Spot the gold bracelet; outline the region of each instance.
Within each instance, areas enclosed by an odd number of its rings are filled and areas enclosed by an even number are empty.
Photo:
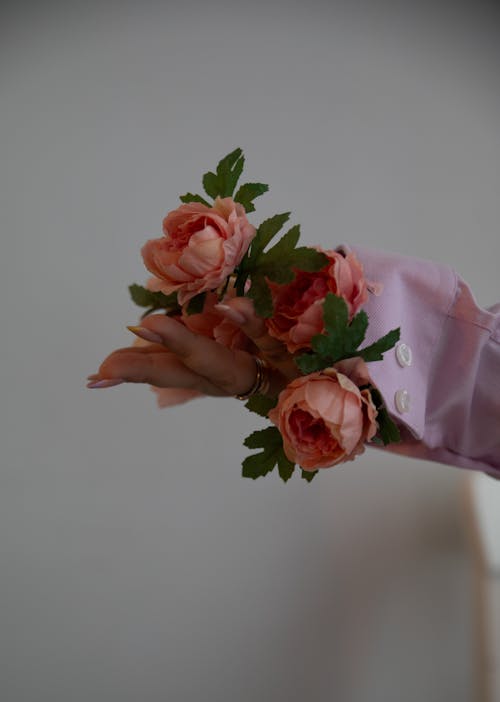
[[[266,394],[269,389],[269,366],[264,360],[254,355],[254,360],[256,365],[257,373],[255,380],[250,390],[245,393],[236,395],[235,397],[240,400],[246,400],[256,393]]]

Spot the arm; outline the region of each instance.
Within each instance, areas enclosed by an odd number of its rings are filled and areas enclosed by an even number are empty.
[[[368,364],[372,379],[382,393],[389,411],[402,430],[403,442],[386,447],[391,451],[409,456],[486,472],[500,478],[500,304],[486,311],[477,305],[468,286],[450,267],[433,262],[357,247],[343,246],[344,251],[352,250],[363,264],[367,279],[381,282],[384,287],[380,297],[372,295],[365,306],[370,322],[366,344],[397,326],[401,326],[401,342],[408,348],[387,352],[383,361]]]
[[[352,250],[363,265],[366,278],[384,284],[381,296],[371,295],[364,307],[370,318],[365,347],[395,327],[401,327],[401,343],[406,345],[406,353],[399,347],[386,353],[383,361],[367,364],[372,381],[379,389],[391,414],[400,427],[403,441],[384,448],[404,455],[486,472],[500,478],[500,305],[489,310],[480,310],[467,286],[450,267],[433,262],[357,247],[343,246],[344,251]],[[213,340],[196,334],[179,322],[165,315],[150,315],[131,331],[149,342],[144,348],[130,347],[113,352],[101,365],[99,372],[91,377],[90,387],[108,387],[123,382],[139,382],[176,392],[222,396],[242,394],[255,383],[256,364],[251,353],[227,348]],[[270,375],[271,394],[278,394],[299,372],[284,344],[268,334],[263,320],[255,316],[250,298],[237,297],[218,307],[221,315],[239,327],[273,368]]]

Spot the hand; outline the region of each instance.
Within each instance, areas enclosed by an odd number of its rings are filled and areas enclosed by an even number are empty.
[[[139,337],[149,342],[147,346],[133,346],[116,350],[103,361],[97,374],[90,376],[88,387],[109,387],[125,382],[145,383],[162,388],[183,388],[214,396],[232,396],[246,393],[252,386],[256,377],[256,365],[253,355],[245,351],[229,349],[212,340],[194,333],[179,322],[163,314],[146,316],[140,326],[131,328]],[[278,394],[290,380],[298,376],[299,372],[291,356],[281,342],[269,336],[264,321],[255,314],[250,298],[237,297],[225,304],[217,306],[218,312],[238,325],[258,349],[258,355],[270,364],[268,395],[273,396]]]

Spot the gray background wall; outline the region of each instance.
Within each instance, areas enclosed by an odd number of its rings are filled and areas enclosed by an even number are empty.
[[[271,183],[271,192],[260,202],[254,221],[291,208],[307,242],[333,246],[344,240],[451,263],[469,281],[484,306],[498,301],[500,146],[498,17],[493,4],[362,2],[191,2],[2,3],[0,21],[1,412],[0,569],[0,698],[6,702],[113,702],[170,700],[392,702],[465,702],[473,699],[473,658],[470,566],[463,535],[459,490],[464,474],[457,469],[367,451],[357,462],[323,473],[310,486],[295,478],[284,486],[274,475],[254,482],[241,479],[242,441],[256,423],[237,400],[200,400],[173,410],[157,410],[153,394],[140,385],[88,391],[84,380],[110,350],[132,342],[124,326],[138,319],[126,286],[147,279],[138,250],[145,240],[160,234],[162,216],[177,204],[177,194],[198,188],[200,174],[238,144],[246,151],[248,177]]]

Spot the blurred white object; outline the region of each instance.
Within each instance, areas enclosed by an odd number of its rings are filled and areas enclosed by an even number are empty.
[[[484,474],[477,473],[467,477],[466,488],[466,507],[468,524],[474,556],[475,608],[477,647],[478,699],[482,702],[500,702],[500,482]]]

